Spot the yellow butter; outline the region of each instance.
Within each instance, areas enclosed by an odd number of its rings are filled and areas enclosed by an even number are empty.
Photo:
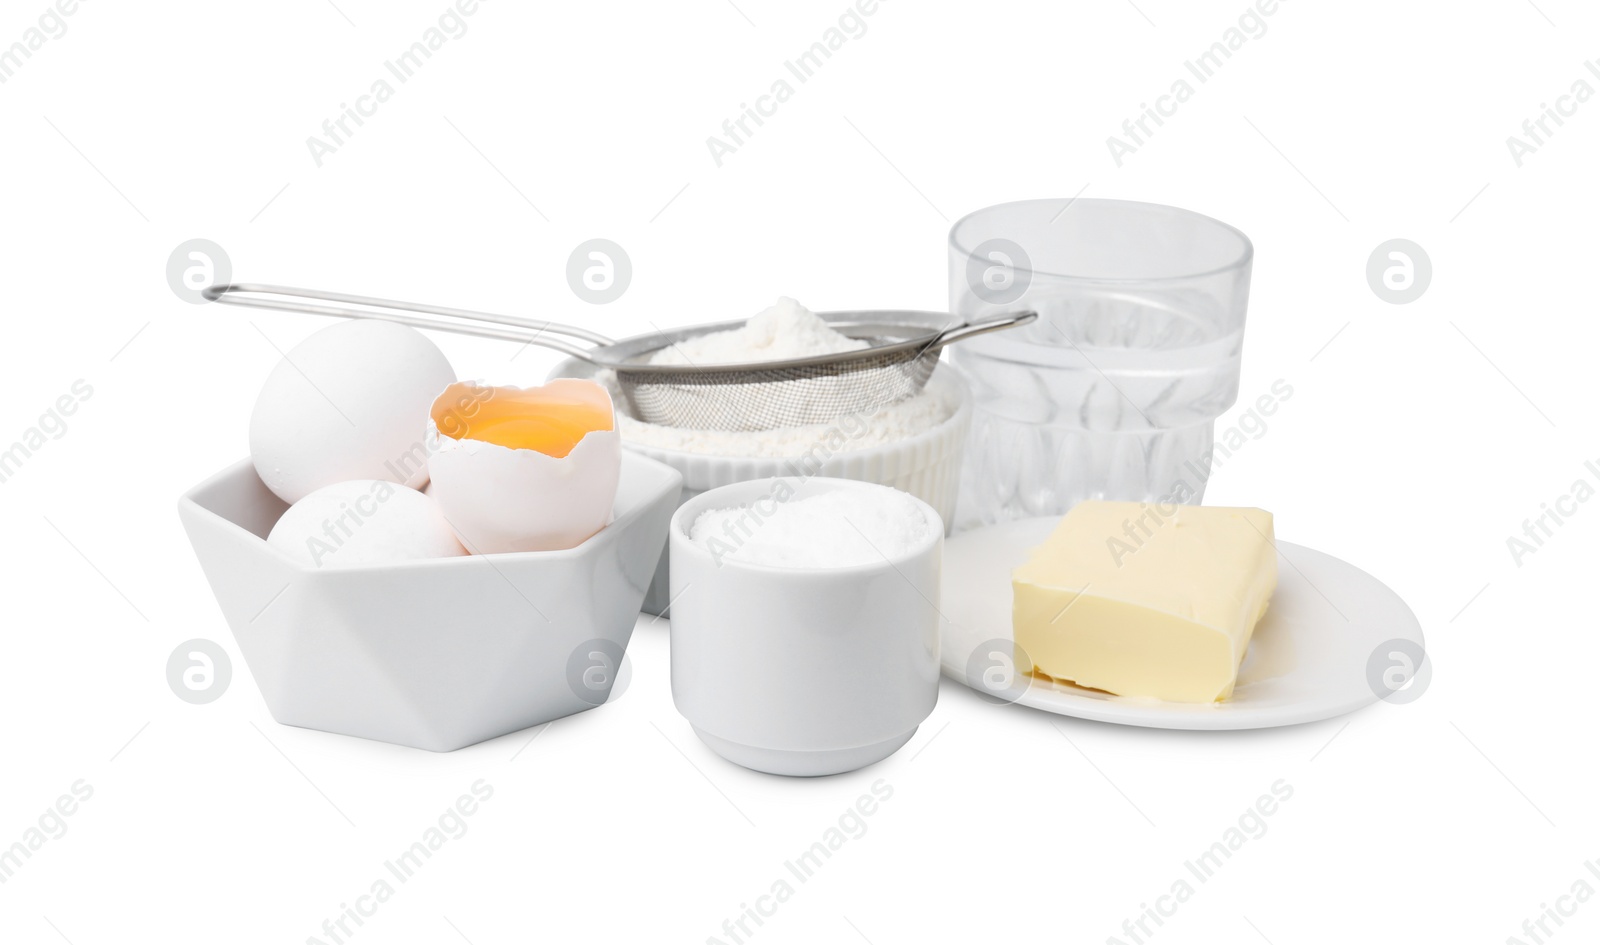
[[[1051,534],[1013,574],[1013,622],[1016,645],[1040,674],[1117,694],[1183,702],[1210,702],[1229,698],[1254,628],[1265,611],[1278,579],[1271,513],[1258,509],[1091,501],[1074,506]]]

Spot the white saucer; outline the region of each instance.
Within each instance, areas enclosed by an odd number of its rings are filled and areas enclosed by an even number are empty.
[[[1202,730],[1250,729],[1299,724],[1339,716],[1378,701],[1382,675],[1390,674],[1389,688],[1406,692],[1402,682],[1421,666],[1422,630],[1414,614],[1398,595],[1369,574],[1322,552],[1278,541],[1279,583],[1265,617],[1256,629],[1230,700],[1205,706],[1126,698],[1044,679],[1024,677],[988,697],[1082,719],[1158,728]],[[983,692],[983,686],[969,676],[969,666],[994,668],[991,658],[976,654],[985,642],[1012,639],[1010,573],[1051,531],[1060,518],[1050,517],[1004,523],[961,533],[947,540],[943,558],[941,642],[943,675]],[[1414,650],[1412,660],[1385,643],[1398,640],[1401,653]]]

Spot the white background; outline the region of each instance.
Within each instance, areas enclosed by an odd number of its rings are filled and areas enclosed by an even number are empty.
[[[77,779],[94,796],[0,890],[0,937],[9,942],[304,942],[479,778],[495,796],[350,942],[705,941],[758,896],[878,778],[893,797],[748,942],[1105,941],[1171,885],[1278,778],[1294,798],[1150,940],[1180,942],[1504,941],[1573,886],[1600,848],[1593,797],[1594,551],[1600,503],[1585,505],[1519,568],[1505,543],[1600,460],[1594,417],[1597,103],[1589,102],[1518,168],[1505,139],[1583,76],[1600,21],[1576,0],[1315,4],[1290,1],[1120,169],[1104,144],[1245,10],[1245,2],[885,3],[847,45],[719,169],[704,142],[845,11],[845,0],[533,5],[491,1],[319,169],[305,142],[438,19],[445,0],[123,4],[90,0],[0,88],[0,262],[6,330],[0,349],[0,444],[21,436],[79,378],[95,393],[0,490],[4,607],[0,668],[0,846],[14,842]],[[244,453],[249,403],[279,353],[320,325],[315,319],[183,304],[167,289],[165,260],[181,241],[202,236],[225,246],[240,277],[574,320],[613,335],[749,314],[786,292],[814,308],[945,307],[945,233],[958,215],[1002,200],[1079,194],[1180,204],[1239,225],[1257,245],[1240,403],[1286,378],[1296,391],[1261,436],[1215,474],[1206,500],[1273,509],[1281,536],[1361,565],[1405,596],[1426,626],[1435,673],[1422,699],[1294,729],[1223,735],[1130,730],[989,705],[946,681],[936,712],[902,752],[865,772],[807,782],[734,769],[703,749],[670,704],[664,625],[640,626],[631,687],[615,705],[443,756],[275,725],[255,689],[178,525],[176,495]],[[163,677],[168,653],[192,637],[215,638],[235,656],[233,688],[208,707],[179,702]],[[567,254],[589,237],[612,238],[632,254],[634,283],[615,304],[587,306],[565,284]],[[1368,253],[1392,237],[1415,239],[1433,258],[1433,286],[1411,305],[1386,305],[1364,279]],[[440,336],[462,376],[539,382],[553,355]],[[6,0],[0,45],[23,38],[45,0]],[[1584,905],[1554,940],[1600,935],[1600,905]]]

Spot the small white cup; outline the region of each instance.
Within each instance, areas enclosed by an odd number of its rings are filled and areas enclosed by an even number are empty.
[[[860,566],[818,569],[778,568],[719,557],[690,539],[689,528],[707,510],[774,502],[788,492],[787,501],[845,489],[879,495],[891,487],[855,481],[817,477],[750,480],[713,489],[688,501],[674,514],[669,535],[671,606],[671,679],[675,705],[704,743],[728,761],[766,773],[815,777],[849,771],[884,759],[908,741],[936,704],[939,681],[938,601],[943,530],[937,511],[916,499],[931,524],[928,541],[907,555]]]

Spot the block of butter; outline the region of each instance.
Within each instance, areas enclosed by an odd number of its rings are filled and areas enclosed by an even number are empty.
[[[1259,509],[1090,501],[1077,504],[1013,574],[1013,625],[1019,660],[1025,658],[1043,675],[1119,695],[1205,703],[1229,698],[1256,623],[1263,616],[1278,579],[1272,514]]]

